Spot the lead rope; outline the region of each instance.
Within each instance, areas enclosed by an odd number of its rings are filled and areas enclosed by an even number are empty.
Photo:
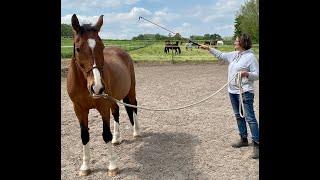
[[[218,90],[214,93],[209,96],[208,97],[201,100],[192,104],[180,107],[174,108],[160,109],[146,108],[148,107],[137,106],[125,103],[118,100],[113,97],[108,95],[109,94],[104,94],[101,96],[107,99],[109,98],[109,99],[113,100],[113,101],[121,104],[128,107],[137,108],[146,110],[155,111],[167,111],[178,110],[190,107],[198,104],[203,102],[207,100],[218,93],[219,92],[224,88],[236,77],[237,77],[237,74],[232,78]]]
[[[240,117],[244,118],[245,117],[245,113],[243,100],[242,93],[243,95],[242,81],[241,72],[239,72],[235,75],[237,76],[236,80],[237,86],[238,84],[240,95],[239,93],[240,100],[239,107],[239,111]],[[244,114],[242,113],[243,111],[244,113]]]

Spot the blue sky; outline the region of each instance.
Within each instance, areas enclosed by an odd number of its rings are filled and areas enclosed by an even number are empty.
[[[234,27],[234,21],[236,14],[246,0],[61,0],[61,23],[70,24],[72,15],[76,13],[80,23],[91,23],[95,24],[100,15],[104,15],[104,22],[100,34],[101,38],[106,39],[129,39],[140,34],[154,34],[158,33],[162,35],[168,35],[168,32],[146,21],[142,20],[138,21],[139,15],[166,28],[174,32],[180,33],[183,37],[188,38],[192,35],[218,34],[224,37],[233,35]]]

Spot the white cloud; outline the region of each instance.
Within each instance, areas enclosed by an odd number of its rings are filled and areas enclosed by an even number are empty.
[[[134,7],[129,11],[131,12],[123,13],[106,13],[105,16],[106,22],[111,23],[117,22],[126,23],[133,24],[131,23],[136,23],[138,20],[139,16],[143,16],[152,14],[151,12],[143,8],[140,8]]]
[[[184,27],[189,27],[190,25],[191,24],[186,22],[181,25]]]
[[[155,12],[154,15],[157,16],[164,16],[168,15],[168,8],[163,8],[163,9]]]
[[[77,17],[79,21],[80,25],[85,24],[95,24],[100,16],[85,16],[77,15]],[[66,24],[71,24],[71,22],[72,14],[68,14],[68,15],[61,17],[61,23]]]
[[[67,15],[62,17],[61,18],[61,24],[71,24],[71,19],[72,15],[70,14]]]
[[[221,14],[227,14],[229,13],[234,14],[234,12],[238,11],[242,2],[238,0],[229,0],[227,1],[223,0],[219,0],[212,9],[215,10],[216,13]]]
[[[141,0],[125,0],[125,4],[126,4],[130,5],[135,4]]]
[[[138,34],[151,33],[158,33],[164,35],[168,35],[169,32],[153,24],[142,19],[138,22],[138,17],[141,16],[153,22],[174,32],[178,32],[184,37],[188,37],[191,35],[198,35],[217,33],[223,36],[233,34],[234,28],[234,21],[235,13],[239,10],[241,5],[246,0],[217,0],[199,4],[195,3],[191,8],[185,8],[181,4],[181,8],[168,6],[165,5],[150,11],[147,6],[139,7],[135,6],[140,0],[62,0],[62,8],[66,15],[61,18],[61,23],[71,24],[71,17],[73,13],[77,13],[80,23],[90,23],[94,24],[98,19],[100,14],[104,14],[104,24],[99,35],[103,38],[109,38],[130,39]],[[144,0],[149,3],[151,2],[165,4],[164,1],[170,1],[168,0]],[[91,15],[99,15],[97,16],[89,16]]]
[[[215,27],[215,30],[218,31],[232,30],[233,32],[234,28],[234,25],[224,25],[226,26],[221,26]]]
[[[117,32],[113,32],[109,31],[111,32],[100,32],[99,35],[102,39],[131,39],[132,35],[127,33]],[[108,41],[107,44],[108,46]]]
[[[138,27],[144,31],[141,33],[156,33],[163,34],[167,35],[169,32],[165,30],[158,26],[161,26],[171,31],[175,32],[175,31],[174,27],[169,25],[170,24],[180,18],[180,14],[170,13],[168,8],[163,8],[163,9],[156,11],[153,14],[151,13],[146,16],[142,16],[146,19],[154,23],[151,23],[143,19],[140,20],[138,26]]]
[[[105,13],[104,16],[104,23],[101,30],[100,34],[101,38],[106,38],[127,39],[131,39],[132,37],[137,35],[137,30],[142,33],[143,33],[143,29],[139,29],[139,26],[144,23],[138,23],[138,17],[141,16],[152,16],[152,14],[149,10],[142,8],[137,7],[133,7],[129,12],[119,13]],[[89,24],[87,23],[95,24],[100,16],[87,16],[77,15],[80,24]],[[72,14],[69,14],[62,17],[61,18],[61,23],[67,24],[71,24],[71,20]],[[150,25],[150,23],[147,24]]]
[[[60,8],[67,9],[74,9],[74,7],[77,7],[77,9],[82,10],[90,9],[95,8],[103,9],[106,8],[111,8],[120,7],[126,5],[131,5],[135,4],[141,0],[63,0],[61,1],[62,7]]]
[[[156,17],[157,16],[166,16],[167,14],[167,12],[159,11],[158,11],[154,13]]]
[[[235,12],[237,12],[239,9],[244,0],[238,1],[240,0],[218,0],[217,2],[213,4],[201,5],[197,5],[190,13],[191,16],[197,18],[201,19],[202,22],[207,23],[217,21],[223,21],[226,17],[229,18],[234,18]]]
[[[131,24],[136,22],[137,21],[139,16],[149,15],[152,14],[151,12],[143,8],[140,8],[134,7],[129,11],[131,12],[123,13],[105,13],[104,16],[104,22],[107,23],[111,23],[120,22],[125,24],[127,23]],[[99,16],[87,16],[77,15],[77,16],[79,20],[80,24],[89,23],[94,23],[98,20]],[[62,17],[61,18],[61,23],[71,24],[71,20],[72,14],[69,14]]]
[[[162,0],[145,0],[146,2],[150,2],[154,3],[164,1]]]
[[[204,17],[201,21],[205,23],[212,22],[216,20],[223,19],[225,16],[222,14],[214,14],[216,15],[212,15]]]

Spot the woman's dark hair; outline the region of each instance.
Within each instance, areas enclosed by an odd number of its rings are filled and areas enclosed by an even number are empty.
[[[242,33],[239,37],[239,45],[246,50],[250,49],[252,46],[252,41],[249,35],[245,33]]]

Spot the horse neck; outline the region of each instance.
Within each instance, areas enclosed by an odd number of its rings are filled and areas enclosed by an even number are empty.
[[[84,86],[86,89],[86,83],[87,81],[82,72],[76,63],[76,61],[74,57],[71,61],[71,77],[74,82],[76,82],[75,85],[77,85]]]

